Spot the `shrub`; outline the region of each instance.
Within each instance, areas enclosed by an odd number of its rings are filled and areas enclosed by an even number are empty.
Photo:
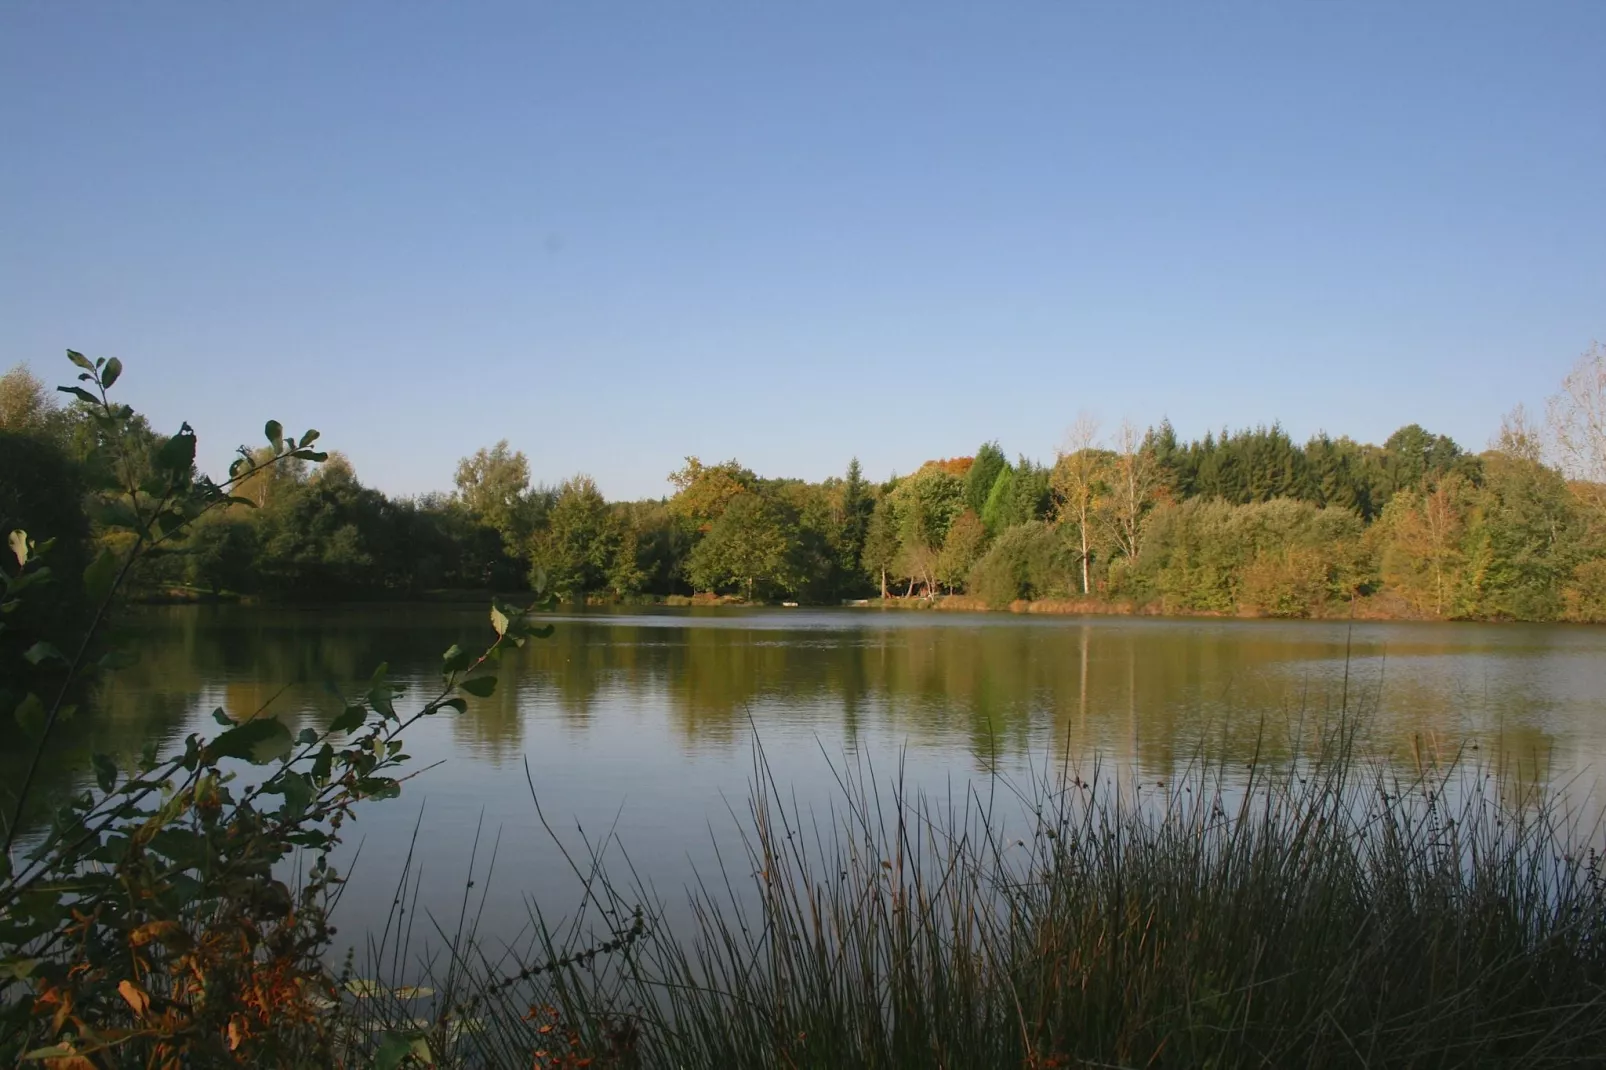
[[[30,665],[51,671],[9,708],[29,760],[7,803],[0,861],[0,1056],[74,1069],[103,1066],[326,1065],[365,1058],[395,1040],[345,1029],[336,980],[324,961],[332,933],[327,912],[341,882],[329,858],[358,803],[399,793],[404,731],[423,717],[467,708],[461,693],[488,695],[496,681],[479,670],[537,631],[516,610],[493,608],[496,642],[477,658],[454,646],[443,658],[441,689],[410,715],[397,712],[394,686],[380,665],[363,696],[348,702],[324,731],[307,727],[298,735],[265,711],[216,711],[217,735],[190,734],[177,753],[162,756],[153,742],[131,768],[97,753],[90,761],[95,787],[72,795],[43,828],[28,824],[42,756],[67,718],[75,685],[88,671],[115,672],[121,652],[113,650],[90,666],[88,652],[134,568],[231,500],[231,488],[277,464],[324,459],[310,447],[318,433],[288,438],[270,421],[268,450],[243,456],[220,485],[194,472],[195,436],[187,426],[157,449],[150,472],[106,462],[124,480],[107,516],[121,519],[122,535],[81,568],[66,551],[79,520],[67,510],[33,512],[37,524],[64,523],[63,541],[53,546],[45,529],[10,531],[10,565],[0,566],[0,596]],[[107,397],[122,365],[69,354],[89,386],[72,388],[89,409],[102,441],[114,443],[135,417]],[[31,630],[29,608],[81,585],[91,608],[81,636],[66,645]],[[279,876],[294,853],[302,875],[293,888]],[[236,777],[242,765],[260,767],[244,787]]]
[[[967,585],[968,590],[994,608],[1002,608],[1017,600],[1064,596],[1071,591],[1076,564],[1075,555],[1058,528],[1039,520],[1006,529],[972,569]]]

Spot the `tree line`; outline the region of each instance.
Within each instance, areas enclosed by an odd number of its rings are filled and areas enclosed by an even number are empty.
[[[1586,351],[1549,405],[1544,424],[1517,408],[1481,452],[1412,423],[1376,446],[1322,433],[1300,445],[1276,424],[1180,440],[1168,421],[1142,430],[1129,422],[1105,436],[1091,419],[1078,419],[1052,462],[1008,457],[997,442],[984,443],[971,456],[928,461],[907,475],[872,481],[854,460],[843,475],[819,481],[761,477],[735,459],[711,464],[692,456],[668,478],[674,492],[657,500],[608,502],[591,478],[580,474],[554,487],[533,484],[527,457],[502,441],[458,463],[452,492],[393,498],[362,484],[346,458],[274,467],[236,489],[237,503],[202,517],[176,551],[150,563],[139,579],[146,587],[288,599],[418,595],[430,591],[540,588],[577,600],[708,597],[826,603],[865,598],[917,600],[956,596],[998,609],[1024,600],[1179,612],[1307,616],[1345,612],[1432,618],[1606,621],[1606,347]],[[0,378],[0,460],[8,473],[0,512],[85,543],[108,538],[119,502],[93,467],[102,445],[76,401],[62,406],[24,366]],[[165,438],[137,421],[117,449],[153,455]]]

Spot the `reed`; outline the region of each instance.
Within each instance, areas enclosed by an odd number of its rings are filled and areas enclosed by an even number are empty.
[[[1291,761],[1197,762],[1167,782],[1142,781],[1109,765],[1080,770],[1063,760],[1019,781],[997,774],[957,794],[934,799],[864,764],[836,765],[837,799],[825,814],[801,809],[772,777],[759,747],[738,850],[688,891],[689,923],[670,926],[665,908],[606,838],[568,855],[587,906],[558,925],[533,908],[529,938],[492,951],[466,925],[448,943],[450,996],[431,1005],[432,1057],[446,1063],[551,1067],[1123,1067],[1579,1065],[1606,1052],[1606,888],[1600,873],[1600,831],[1555,792],[1465,757],[1395,766],[1360,756],[1352,726],[1336,725]]]

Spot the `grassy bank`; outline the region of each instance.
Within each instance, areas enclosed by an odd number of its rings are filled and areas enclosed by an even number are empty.
[[[871,599],[854,604],[861,608],[947,611],[956,612],[1009,612],[1021,614],[1170,617],[1187,618],[1287,619],[1291,616],[1303,619],[1348,619],[1378,621],[1418,621],[1447,619],[1421,614],[1399,600],[1385,597],[1359,599],[1354,602],[1332,603],[1308,614],[1265,613],[1249,609],[1227,612],[1194,609],[1169,605],[1162,601],[1143,602],[1095,598],[1021,599],[999,607],[971,595],[942,595],[935,597],[893,597],[885,600]]]
[[[839,771],[841,792],[831,814],[799,812],[759,763],[739,853],[688,892],[692,921],[675,931],[612,844],[595,844],[573,860],[588,908],[559,926],[532,919],[544,936],[516,950],[454,955],[451,999],[436,1002],[423,1037],[443,1064],[530,1065],[545,1067],[980,1067],[1575,1066],[1606,1051],[1606,888],[1599,871],[1599,828],[1579,824],[1557,801],[1495,769],[1456,764],[1407,774],[1357,758],[1338,731],[1293,767],[1201,765],[1174,781],[1137,784],[1109,769],[1049,769],[1026,785],[999,780],[953,798],[932,799],[852,769]],[[410,1002],[370,999],[363,1013],[406,1022],[421,1010]],[[649,906],[637,928],[623,928],[641,903]]]

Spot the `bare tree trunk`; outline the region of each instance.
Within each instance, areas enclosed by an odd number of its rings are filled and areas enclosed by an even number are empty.
[[[1089,551],[1087,533],[1087,526],[1085,521],[1080,525],[1081,531],[1081,556],[1082,586],[1084,597],[1090,593],[1089,574]]]
[[[887,576],[885,567],[880,568],[880,588],[882,600],[887,600],[889,596],[887,585]]]

